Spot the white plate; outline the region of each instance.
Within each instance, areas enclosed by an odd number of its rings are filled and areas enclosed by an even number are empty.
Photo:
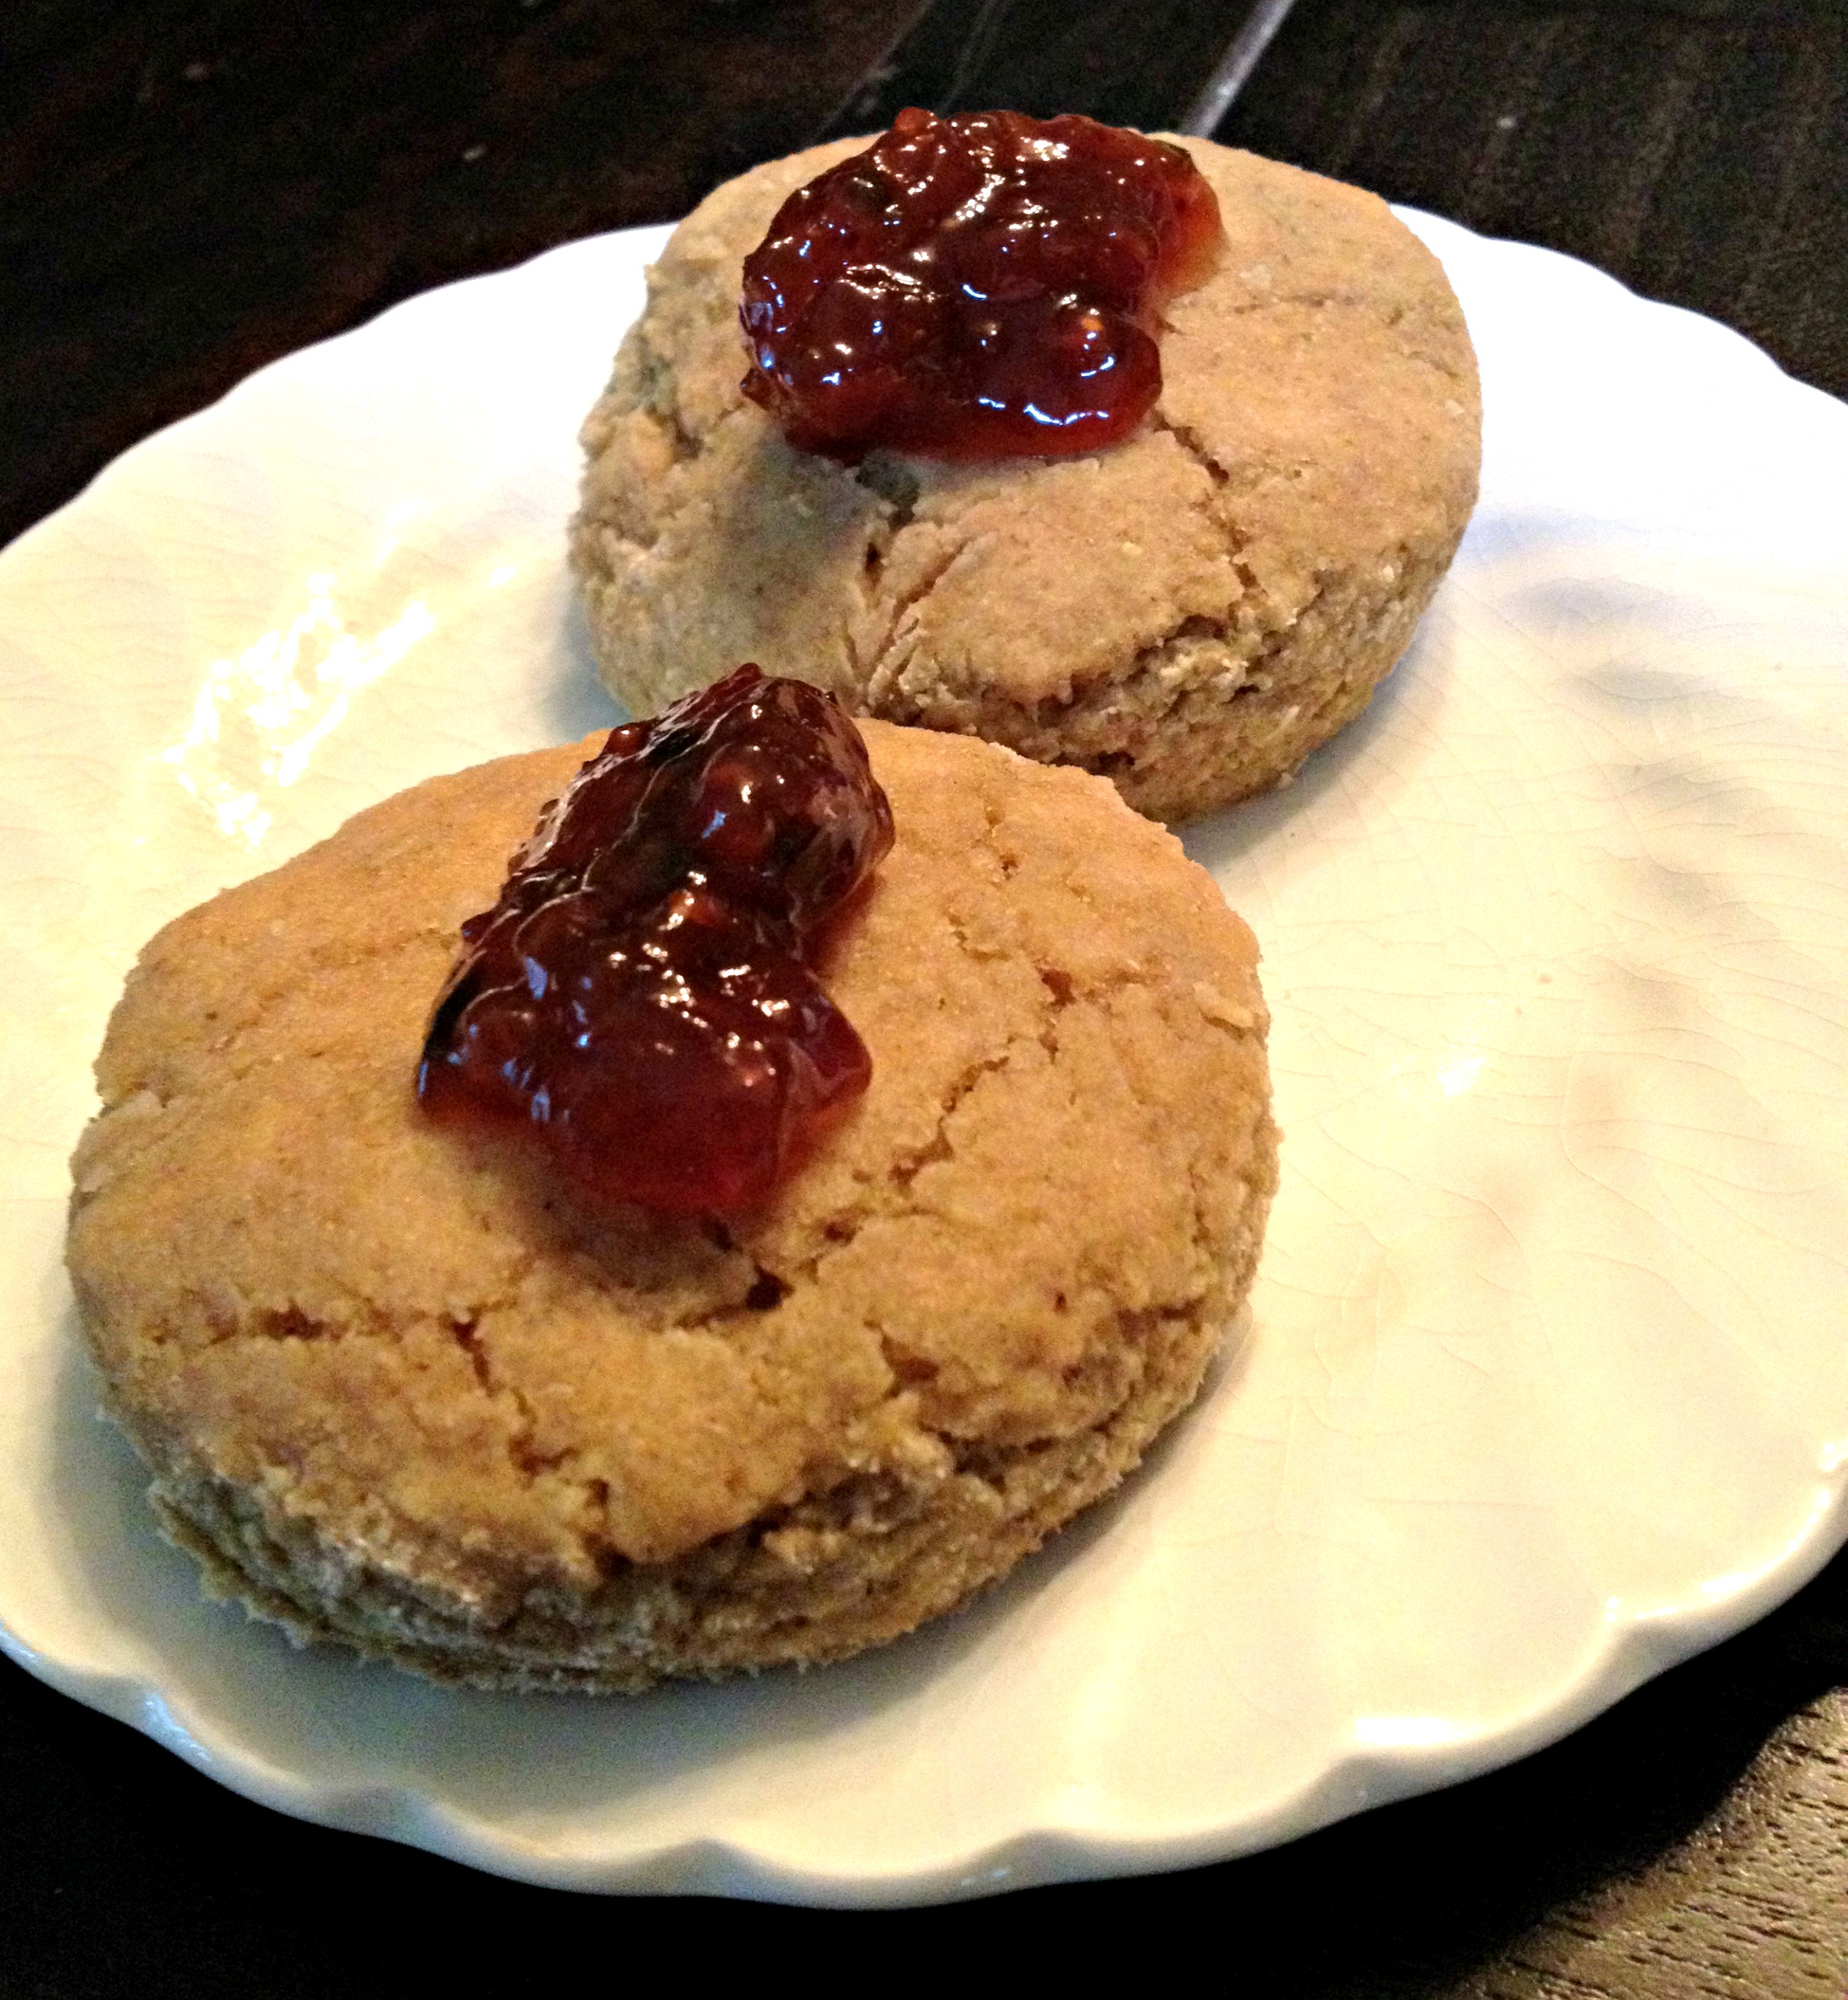
[[[325,834],[354,808],[431,772],[579,733],[604,718],[560,559],[577,459],[573,441],[658,234],[599,239],[409,303],[361,331],[289,359],[131,453],[0,560],[0,808],[10,974],[1,985],[0,1611],[16,1658],[258,1800],[547,1883],[860,1903],[910,1901],[1230,1855],[1506,1760],[1563,1733],[1665,1665],[1755,1618],[1822,1564],[1848,1527],[1848,409],[1787,379],[1742,339],[1559,258],[1415,218],[1451,269],[1482,355],[1489,419],[1482,506],[1451,581],[1387,692],[1294,789],[1196,830],[1191,841],[1264,942],[1287,1167],[1246,1339],[1207,1397],[1131,1487],[966,1614],[845,1668],[608,1702],[450,1693],[283,1641],[198,1597],[189,1566],[154,1539],[125,1451],[95,1421],[58,1260],[66,1156],[90,1106],[87,1063],[134,951],[171,913]]]

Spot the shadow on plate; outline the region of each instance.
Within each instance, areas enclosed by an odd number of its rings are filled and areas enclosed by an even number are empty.
[[[1369,815],[1389,809],[1391,793],[1401,788],[1414,769],[1405,752],[1419,754],[1443,706],[1447,682],[1455,666],[1453,637],[1443,618],[1442,592],[1418,627],[1408,647],[1359,716],[1311,754],[1290,782],[1187,824],[1182,833],[1187,855],[1218,878],[1235,902],[1258,852],[1314,839],[1363,776]],[[1389,742],[1403,746],[1395,756],[1384,754]]]
[[[582,599],[575,588],[568,585],[568,598],[556,652],[560,662],[548,685],[540,712],[552,740],[560,743],[579,739],[595,731],[606,731],[630,719],[626,710],[610,695],[600,682]]]

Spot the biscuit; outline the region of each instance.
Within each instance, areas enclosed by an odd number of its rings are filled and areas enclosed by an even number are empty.
[[[742,262],[789,192],[867,141],[839,142],[761,167],[717,189],[679,227],[650,274],[649,299],[582,433],[588,460],[571,545],[602,678],[634,714],[646,714],[746,659],[826,684],[854,712],[993,738],[1034,758],[1105,774],[1140,811],[1178,821],[1277,784],[1360,710],[1403,650],[1454,552],[1475,500],[1481,428],[1476,365],[1459,308],[1437,262],[1372,194],[1252,155],[1184,140],[1218,198],[1227,238],[1216,273],[1167,308],[1161,397],[1140,430],[1113,448],[1079,459],[947,463],[873,452],[856,467],[794,450],[739,388],[746,359],[736,318]]]
[[[424,785],[359,816],[318,848],[178,919],[148,946],[114,1014],[97,1067],[103,1107],[76,1153],[68,1261],[110,1408],[145,1458],[165,1530],[203,1563],[209,1587],[306,1641],[333,1639],[436,1677],[489,1687],[602,1690],[839,1657],[904,1632],[1003,1572],[1077,1510],[1113,1487],[1188,1399],[1250,1281],[1276,1172],[1254,945],[1207,876],[1099,782],[980,743],[870,723],[866,734],[897,819],[898,843],[823,972],[874,1057],[869,1094],[764,1211],[722,1225],[587,1210],[533,1161],[427,1119],[411,1088],[425,1023],[465,917],[492,902],[506,859],[591,745],[506,759]]]

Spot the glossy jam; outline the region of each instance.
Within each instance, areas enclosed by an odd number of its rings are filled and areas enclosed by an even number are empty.
[[[599,1199],[674,1215],[721,1214],[757,1207],[870,1080],[866,1048],[818,983],[812,963],[823,933],[891,847],[892,816],[857,731],[826,693],[746,666],[649,722],[618,728],[548,812],[513,864],[498,903],[463,926],[463,952],[433,1013],[416,1084],[423,1105],[438,1118],[529,1132],[548,1148],[559,1168]]]
[[[851,459],[873,448],[947,458],[1076,455],[1118,440],[1140,423],[1161,388],[1157,319],[1165,301],[1201,281],[1216,259],[1222,236],[1216,198],[1182,149],[1071,114],[1043,122],[1007,111],[943,118],[911,109],[870,150],[824,172],[787,200],[746,265],[741,316],[753,364],[742,386],[798,447]]]

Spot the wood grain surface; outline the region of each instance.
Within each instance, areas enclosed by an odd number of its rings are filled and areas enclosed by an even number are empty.
[[[726,6],[713,0],[480,0],[281,9],[253,0],[157,0],[139,5],[38,0],[0,11],[0,543],[66,498],[135,439],[214,398],[264,362],[358,324],[405,297],[456,278],[511,266],[557,242],[610,228],[676,218],[720,179],[808,141],[920,10],[917,0],[790,0]]]
[[[862,1917],[737,1905],[586,1900],[477,1877],[418,1853],[293,1824],[231,1797],[145,1740],[0,1669],[0,1996],[348,1994],[446,1982],[463,1994],[525,1991],[553,1959],[601,1952],[620,1978],[641,1945],[688,1952],[699,1974],[742,1979],[825,1944],[946,1959],[964,1977],[1001,1943],[1029,1951],[1041,1977],[1093,1976],[1100,1939],[1126,1940],[1156,1974],[1278,1999],[1660,2000],[1848,1994],[1848,1556],[1757,1628],[1658,1680],[1561,1745],[1469,1785],[1377,1812],[1272,1854],[1172,1876],[1042,1890],[986,1904]],[[433,284],[507,265],[571,235],[678,214],[724,174],[822,135],[879,122],[901,103],[1070,110],[1156,127],[1177,121],[1244,18],[1242,0],[486,0],[277,9],[243,0],[26,0],[0,16],[0,541],[72,494],[118,451],[269,360]],[[1848,8],[1730,0],[1568,6],[1470,0],[1300,0],[1219,134],[1500,233],[1586,256],[1637,287],[1738,325],[1806,380],[1848,392]]]
[[[1788,370],[1838,395],[1848,394],[1848,10],[1837,0],[1691,0],[1566,7],[1471,0],[1412,6],[1365,0],[1300,0],[1218,136],[1443,214],[1485,233],[1540,243],[1597,263],[1643,293],[1720,319],[1764,346]]]

